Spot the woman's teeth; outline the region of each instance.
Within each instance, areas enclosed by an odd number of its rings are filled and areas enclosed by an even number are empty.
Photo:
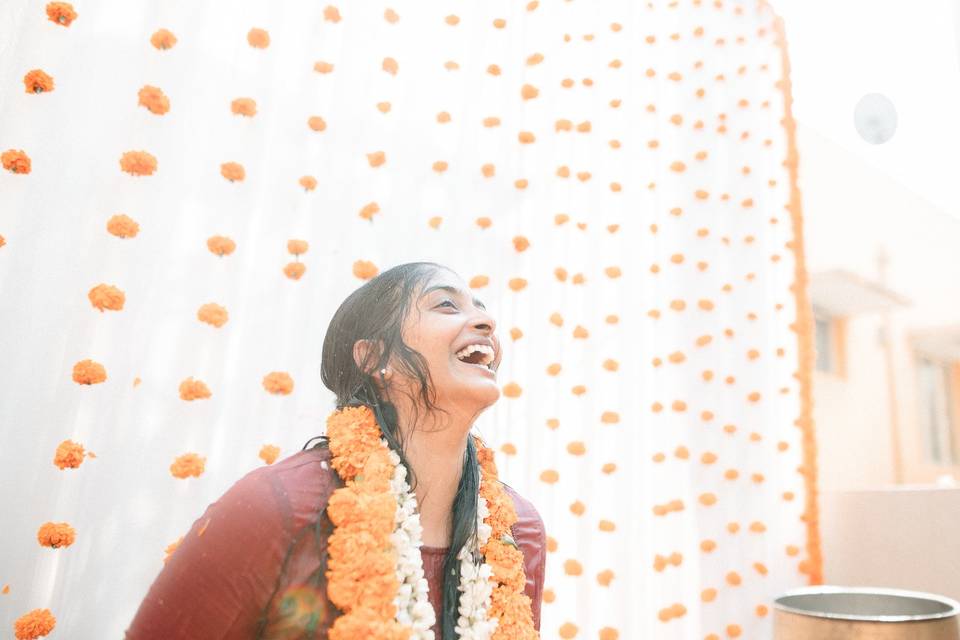
[[[463,349],[456,353],[456,357],[460,360],[468,364],[473,364],[489,368],[495,358],[494,350],[486,345],[477,344],[473,345],[469,345]],[[481,355],[479,362],[466,362],[466,359],[471,357],[475,353],[480,353]]]

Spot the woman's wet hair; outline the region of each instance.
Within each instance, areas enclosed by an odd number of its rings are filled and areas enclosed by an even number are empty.
[[[413,391],[406,392],[416,412],[408,429],[415,429],[422,413],[444,413],[435,403],[436,391],[432,386],[427,360],[422,355],[404,344],[401,331],[410,313],[420,313],[418,302],[419,293],[437,271],[451,271],[442,265],[428,262],[416,262],[396,266],[376,276],[354,291],[342,302],[330,321],[323,344],[321,362],[321,378],[325,386],[336,395],[336,409],[352,406],[367,406],[373,411],[385,441],[399,456],[408,473],[412,487],[416,487],[416,477],[404,454],[403,434],[399,430],[397,409],[390,399],[390,394],[400,392],[390,388],[380,370],[387,367],[417,383]],[[468,438],[461,477],[452,507],[453,535],[443,566],[443,604],[440,624],[442,640],[453,640],[456,636],[455,628],[458,618],[460,570],[459,551],[477,531],[477,498],[480,476],[476,449],[472,438]],[[368,341],[365,358],[358,366],[354,356],[354,345],[361,340]],[[331,528],[324,512],[317,522],[317,539],[323,519],[328,534]],[[321,555],[321,573],[326,571],[327,560],[325,550]],[[321,437],[317,447],[327,447],[326,437]]]

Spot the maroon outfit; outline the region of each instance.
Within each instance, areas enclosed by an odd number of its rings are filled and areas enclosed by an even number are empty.
[[[125,640],[251,640],[258,637],[284,640],[307,637],[305,630],[312,623],[317,630],[313,637],[323,640],[338,611],[327,601],[319,550],[325,550],[329,527],[316,525],[332,491],[343,484],[330,465],[330,450],[318,447],[297,453],[273,465],[258,468],[240,479],[193,524],[150,588],[125,635]],[[515,505],[518,519],[511,531],[523,555],[527,580],[525,592],[531,599],[534,624],[539,631],[546,551],[543,521],[532,504],[505,486]],[[430,598],[438,621],[434,628],[436,640],[441,640],[440,630],[443,577],[442,567],[447,550],[422,546],[421,552]],[[318,524],[330,526],[324,515]]]

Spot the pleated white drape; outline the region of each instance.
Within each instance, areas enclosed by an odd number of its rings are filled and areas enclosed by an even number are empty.
[[[31,170],[0,174],[0,405],[2,530],[0,628],[36,607],[52,610],[60,638],[119,637],[161,566],[165,549],[235,480],[259,464],[262,445],[276,444],[285,458],[322,430],[332,399],[319,380],[320,345],[330,316],[346,295],[362,283],[363,260],[382,270],[403,262],[430,259],[450,266],[471,283],[496,317],[507,354],[499,373],[505,394],[476,427],[498,450],[502,477],[538,506],[551,537],[542,630],[543,638],[769,638],[773,596],[818,576],[811,434],[802,430],[805,315],[798,247],[799,213],[792,201],[783,58],[771,9],[754,3],[597,1],[272,3],[247,1],[75,2],[76,20],[67,26],[48,20],[41,2],[11,0],[0,8],[0,148],[29,156]],[[77,532],[72,546],[52,550],[37,543],[44,522],[68,522]],[[66,438],[97,454],[63,471],[51,462]],[[98,311],[87,294],[102,283],[124,292],[123,309]],[[119,161],[129,151],[146,151],[157,161],[153,175],[129,175]],[[186,452],[207,460],[200,477],[174,478],[168,467]],[[105,367],[104,382],[77,384],[74,365],[88,359]],[[177,390],[190,376],[207,384],[211,397],[185,402]],[[262,380],[273,371],[290,374],[292,393],[269,393]],[[35,69],[52,77],[52,91],[25,92],[24,77]],[[197,319],[208,302],[225,307],[229,319],[219,328]],[[135,237],[119,238],[107,226],[121,213],[140,225]],[[231,239],[237,248],[221,257],[207,247],[215,235]],[[158,50],[150,39],[162,27],[177,38],[172,47]],[[241,164],[243,180],[223,178],[221,164]],[[232,112],[238,98],[253,99],[255,115]],[[267,47],[251,46],[250,29],[267,31]],[[163,92],[145,100],[158,114],[137,102],[145,85]],[[290,261],[307,268],[297,280],[283,272]],[[289,255],[290,239],[306,240],[307,252]]]

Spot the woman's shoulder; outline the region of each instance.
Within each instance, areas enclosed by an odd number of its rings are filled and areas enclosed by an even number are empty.
[[[316,518],[319,511],[325,506],[331,492],[337,487],[337,477],[330,464],[331,453],[326,447],[316,447],[297,452],[272,464],[259,467],[245,474],[234,486],[231,492],[250,493],[268,496],[279,506],[287,525],[295,526]]]

